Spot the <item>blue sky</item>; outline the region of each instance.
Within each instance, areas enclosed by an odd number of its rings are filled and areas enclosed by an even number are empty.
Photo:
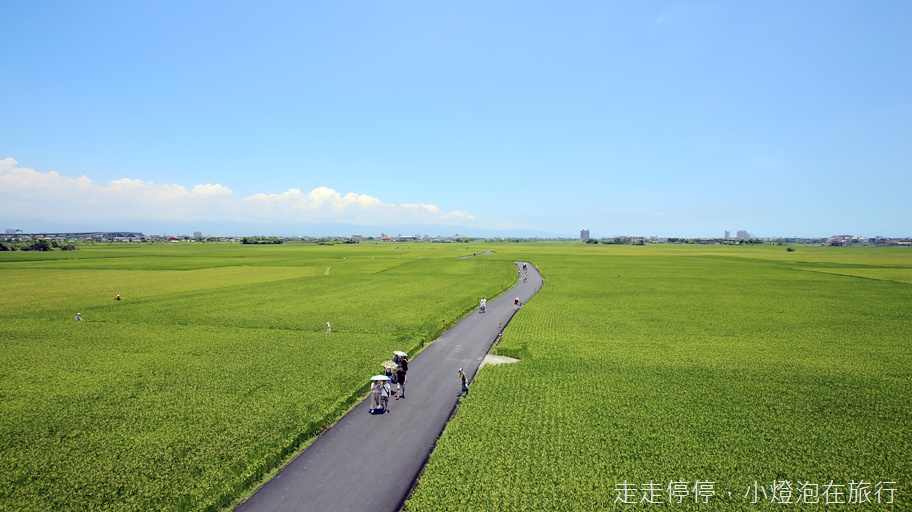
[[[637,235],[704,237],[744,229],[757,236],[912,235],[912,1],[632,2],[539,2],[535,1],[383,2],[80,1],[10,0],[0,7],[0,223],[29,232],[73,229],[142,230],[150,234],[201,231],[205,234],[473,234],[478,233],[575,235],[587,227],[594,236]]]

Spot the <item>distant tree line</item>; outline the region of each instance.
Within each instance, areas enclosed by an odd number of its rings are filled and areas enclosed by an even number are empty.
[[[279,237],[271,236],[273,237],[246,237],[242,238],[241,243],[244,244],[252,244],[256,245],[269,244],[283,244],[285,240]]]
[[[645,245],[646,241],[642,237],[638,237],[618,236],[620,237],[606,238],[600,240],[592,238],[586,239],[586,244],[596,244],[600,243],[605,244],[628,245]]]
[[[77,249],[76,243],[70,242],[61,242],[54,240],[41,239],[25,241],[7,239],[0,242],[0,251],[48,251],[61,250],[65,251]]]

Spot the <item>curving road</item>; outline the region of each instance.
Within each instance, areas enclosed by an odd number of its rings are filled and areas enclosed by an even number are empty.
[[[499,297],[488,300],[486,313],[473,312],[457,323],[410,361],[405,400],[390,399],[389,414],[376,415],[369,412],[369,399],[364,400],[313,443],[252,496],[235,509],[239,512],[293,511],[346,512],[368,511],[376,512],[400,510],[422,468],[457,404],[460,388],[459,367],[472,379],[496,338],[515,314],[513,302],[516,297],[525,302],[542,287],[542,276],[528,263],[528,282],[521,281]],[[516,267],[522,269],[522,261]]]

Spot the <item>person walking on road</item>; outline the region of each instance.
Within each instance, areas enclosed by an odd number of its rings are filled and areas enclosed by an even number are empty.
[[[485,312],[486,308],[486,298],[483,297],[480,302],[480,312],[483,313]]]
[[[372,381],[371,386],[372,405],[370,409],[371,413],[375,410],[380,408],[380,393],[382,385],[380,381]]]
[[[396,399],[405,398],[405,386],[407,379],[407,373],[401,364],[396,370],[397,384],[397,394]]]
[[[458,373],[461,380],[461,395],[467,395],[469,391],[469,385],[465,374],[462,368],[460,368]]]
[[[389,397],[391,393],[391,387],[388,381],[382,381],[382,386],[380,390],[380,400],[381,408],[384,412],[388,412]]]

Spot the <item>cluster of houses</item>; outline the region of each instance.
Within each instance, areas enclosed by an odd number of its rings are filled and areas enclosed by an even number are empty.
[[[11,241],[22,241],[45,240],[63,242],[164,242],[175,243],[204,241],[209,242],[240,242],[246,237],[240,236],[203,237],[201,232],[195,232],[193,236],[185,235],[176,236],[160,235],[146,235],[140,232],[47,232],[25,233],[21,230],[7,229],[4,239]],[[315,237],[301,236],[275,237],[288,241],[311,242],[323,242],[327,241],[355,243],[366,242],[401,242],[434,241],[440,242],[460,240],[470,238],[463,235],[456,234],[452,237],[430,237],[426,235],[399,235],[391,237],[384,233],[378,238],[360,235]]]
[[[847,235],[837,235],[831,237],[826,240],[826,245],[833,246],[851,246],[866,245],[889,246],[912,246],[912,238],[891,238],[878,236],[873,238]]]
[[[107,241],[130,242],[138,242],[149,241],[149,237],[140,232],[56,232],[34,233],[23,233],[22,230],[13,230],[7,229],[4,239],[15,241],[44,240],[61,241],[88,241],[103,242]]]
[[[845,246],[912,246],[912,238],[866,237],[847,235],[837,235],[826,238],[678,238],[630,236],[621,236],[599,239],[590,238],[587,230],[581,233],[581,239],[588,243],[625,244],[641,245],[646,244],[697,244],[716,245],[749,244],[787,244]],[[195,232],[193,236],[146,235],[140,232],[123,231],[119,232],[68,232],[46,233],[24,233],[20,230],[7,229],[4,239],[10,241],[46,240],[61,242],[87,241],[92,242],[162,242],[177,243],[202,241],[211,242],[241,242],[246,237],[203,237],[201,232]],[[440,243],[469,241],[476,238],[458,234],[449,237],[443,236],[431,237],[427,235],[398,235],[393,237],[383,233],[378,237],[360,235],[315,237],[302,236],[276,237],[288,242],[319,242],[346,243],[377,242],[436,242]],[[509,239],[514,242],[522,239]]]

